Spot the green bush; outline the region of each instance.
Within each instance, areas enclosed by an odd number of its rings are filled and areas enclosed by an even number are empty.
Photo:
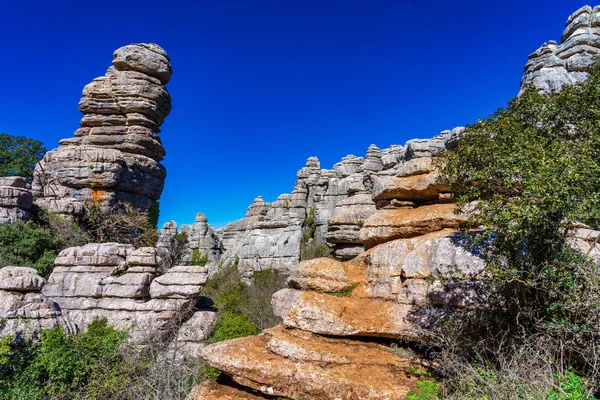
[[[62,247],[59,239],[54,236],[49,229],[40,226],[30,221],[28,222],[17,221],[13,223],[0,224],[0,268],[9,265],[35,267],[41,275],[46,276],[50,273],[53,267],[53,263],[57,253]]]
[[[559,381],[558,384],[561,390],[552,390],[547,398],[550,400],[595,400],[595,398],[590,396],[586,388],[582,377],[571,371],[567,371],[564,375],[558,375],[557,377]]]
[[[247,314],[242,314],[229,311],[225,311],[220,314],[219,320],[216,326],[213,334],[210,339],[211,343],[254,335],[255,335],[261,332],[252,321]]]
[[[263,330],[274,326],[281,322],[281,319],[273,314],[270,302],[273,293],[285,286],[285,277],[279,274],[278,270],[269,269],[255,272],[249,282],[244,281],[237,268],[237,261],[232,265],[223,267],[212,276],[204,288],[203,295],[213,299],[218,310],[218,321],[211,341],[218,341],[256,334]],[[240,324],[239,329],[232,325]]]
[[[530,88],[488,118],[468,127],[455,150],[440,155],[443,182],[451,188],[461,209],[470,213],[470,228],[483,225],[486,230],[475,239],[485,247],[483,255],[488,263],[487,270],[491,277],[488,300],[482,309],[457,313],[447,326],[452,329],[444,334],[446,347],[460,354],[467,363],[485,364],[489,361],[497,372],[502,360],[516,360],[515,354],[535,355],[546,351],[544,367],[551,371],[562,371],[570,367],[591,380],[593,387],[600,387],[600,356],[595,348],[600,339],[600,271],[597,265],[576,249],[572,248],[568,240],[571,223],[584,222],[596,229],[600,227],[600,65],[596,64],[590,69],[590,76],[587,82],[564,87],[562,91],[548,96]],[[531,365],[531,361],[524,358],[518,361],[521,366]],[[453,370],[459,380],[463,366]]]
[[[23,345],[10,337],[3,338],[0,346],[2,354],[0,360],[10,360],[0,364],[0,399],[69,399],[73,398],[96,399],[112,398],[130,382],[130,378],[125,368],[125,363],[119,349],[127,335],[108,326],[106,320],[94,320],[89,326],[87,333],[76,335],[68,335],[59,327],[40,331],[40,344]]]
[[[209,261],[209,255],[206,251],[206,253],[201,253],[199,249],[197,248],[193,250],[191,260],[191,264],[194,266],[199,266],[203,267],[207,265]]]
[[[419,381],[417,383],[418,391],[412,391],[407,394],[406,400],[431,400],[438,399],[438,395],[440,386],[439,383],[432,381]]]

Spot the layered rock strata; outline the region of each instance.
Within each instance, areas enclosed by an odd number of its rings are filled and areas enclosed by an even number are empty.
[[[11,334],[21,339],[36,338],[40,330],[62,324],[61,312],[59,306],[40,292],[47,281],[36,273],[34,268],[8,266],[0,269],[0,337],[6,334]]]
[[[80,215],[85,201],[99,202],[104,206],[109,206],[117,202],[129,203],[140,209],[147,210],[153,201],[159,199],[163,189],[166,171],[160,162],[165,154],[159,135],[161,125],[171,109],[171,98],[165,86],[170,79],[171,71],[170,59],[165,51],[157,44],[132,44],[115,50],[112,65],[103,76],[96,78],[84,88],[79,108],[84,115],[80,122],[81,127],[75,133],[75,137],[61,140],[58,148],[48,152],[36,167],[32,187],[36,204],[47,210],[64,214]]]
[[[196,215],[195,223],[191,225],[182,225],[178,230],[178,224],[174,221],[170,221],[166,223],[160,231],[159,241],[157,245],[163,253],[165,258],[170,260],[173,265],[192,265],[194,252],[199,257],[205,260],[205,266],[210,274],[214,273],[218,268],[222,253],[222,245],[215,231],[208,223],[206,216],[202,212]]]
[[[411,176],[410,183],[402,179],[391,179],[386,185],[385,205],[412,201],[412,205],[389,209],[377,209],[365,221],[358,234],[367,249],[352,260],[344,262],[328,258],[303,261],[294,268],[288,278],[288,288],[275,293],[272,302],[274,312],[284,320],[282,325],[266,331],[259,336],[237,339],[204,347],[200,353],[210,364],[224,372],[236,383],[270,396],[280,396],[295,399],[403,399],[419,378],[410,374],[412,360],[394,353],[384,344],[386,339],[427,342],[440,316],[457,309],[478,306],[485,295],[486,277],[480,248],[463,246],[471,237],[456,230],[466,223],[465,218],[453,213],[455,205],[447,203],[445,187],[432,188],[429,183],[431,167],[425,173],[422,164],[432,165],[417,158],[403,164],[402,177]],[[197,388],[196,399],[213,398],[210,390],[226,392],[225,388],[213,384],[208,388]],[[382,195],[378,192],[373,194],[375,200]]]
[[[18,221],[26,221],[30,219],[31,215],[30,211],[33,201],[30,185],[27,182],[24,177],[11,176],[6,177],[0,177],[0,223],[10,223]]]
[[[192,249],[198,248],[210,255],[209,269],[211,273],[219,263],[227,265],[237,260],[238,268],[244,277],[249,278],[256,271],[273,268],[289,273],[300,260],[302,249],[307,243],[302,232],[308,218],[314,217],[316,227],[312,241],[330,248],[337,259],[346,260],[354,258],[364,250],[359,231],[365,222],[378,208],[395,209],[415,206],[438,201],[445,189],[435,183],[436,176],[430,158],[440,151],[454,147],[464,128],[459,127],[452,130],[444,131],[432,139],[416,139],[408,141],[404,146],[395,145],[383,150],[374,145],[368,147],[365,157],[346,156],[330,170],[321,168],[319,160],[315,157],[310,157],[303,168],[298,172],[293,191],[279,196],[275,202],[267,202],[259,195],[249,207],[245,217],[215,231],[218,243],[210,228],[202,226],[182,227],[180,231],[188,233],[188,237],[196,237],[189,232],[202,232],[199,239],[190,240],[178,262],[188,265]],[[177,228],[175,222],[168,222],[161,232],[161,241],[167,249],[173,243]],[[405,193],[389,193],[389,185],[402,188]],[[413,187],[415,181],[421,186]]]
[[[560,44],[553,40],[546,43],[529,56],[529,60],[525,67],[521,83],[521,93],[527,85],[532,85],[539,90],[548,93],[558,90],[565,85],[587,80],[588,74],[585,70],[594,62],[595,58],[600,52],[600,6],[592,7],[586,5],[575,12],[567,19],[566,26],[562,34]]]
[[[212,322],[207,322],[204,327],[198,324],[198,319],[209,321],[211,317],[205,314],[214,312],[209,305],[199,303],[199,294],[208,277],[207,268],[187,266],[175,266],[162,273],[160,251],[150,247],[135,249],[130,245],[114,243],[102,243],[69,248],[62,251],[55,260],[55,267],[43,289],[43,294],[59,305],[70,330],[75,332],[85,330],[91,321],[96,318],[106,318],[110,324],[119,329],[129,330],[133,340],[160,339],[172,338],[177,335],[181,326],[188,324],[199,330],[212,328]],[[202,342],[206,335],[197,334],[193,337],[183,336],[181,341]]]

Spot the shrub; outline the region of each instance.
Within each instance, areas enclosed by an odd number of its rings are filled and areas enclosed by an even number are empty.
[[[213,334],[210,339],[211,343],[254,335],[255,335],[261,332],[246,314],[235,313],[231,311],[225,311],[220,314],[219,321],[216,326]]]
[[[438,399],[439,384],[433,381],[426,380],[417,382],[418,391],[412,391],[407,394],[406,400],[431,400]]]
[[[479,238],[486,248],[484,255],[488,263],[488,271],[492,277],[488,301],[483,309],[455,314],[453,320],[447,324],[444,345],[456,354],[461,354],[464,363],[473,363],[484,371],[511,372],[511,368],[499,369],[500,361],[510,364],[529,365],[514,354],[526,354],[534,358],[543,350],[547,360],[543,365],[553,374],[570,368],[591,380],[591,384],[598,388],[600,357],[595,345],[600,341],[600,276],[598,266],[569,244],[568,237],[570,222],[582,221],[598,229],[600,222],[600,65],[596,64],[591,68],[588,82],[564,87],[561,92],[546,96],[531,88],[489,118],[468,127],[456,150],[441,154],[443,183],[450,186],[460,207],[470,212],[470,227],[484,225],[485,231]],[[532,337],[544,345],[542,349],[530,341]],[[538,385],[537,390],[548,392],[548,386]],[[460,376],[454,376],[454,382],[459,385]]]
[[[40,331],[40,343],[27,346],[5,337],[2,342],[10,341],[9,364],[0,365],[3,370],[0,376],[0,398],[12,399],[45,398],[62,399],[75,398],[96,399],[117,398],[119,393],[130,381],[119,349],[127,335],[110,327],[105,320],[94,320],[89,326],[87,333],[76,335],[67,335],[60,326]]]
[[[256,334],[263,330],[274,326],[281,322],[281,319],[273,314],[270,302],[273,293],[285,286],[285,277],[281,276],[278,270],[265,270],[255,272],[249,283],[244,282],[237,268],[237,260],[233,265],[222,268],[214,274],[204,288],[203,295],[212,298],[219,311],[218,321],[211,341],[218,341]],[[239,329],[232,325],[240,324]]]
[[[156,200],[153,200],[150,207],[147,212],[149,225],[157,229],[158,224],[160,215],[160,202]]]
[[[62,247],[60,241],[46,228],[39,226],[32,222],[26,222],[19,221],[12,223],[0,224],[0,268],[9,265],[35,267],[41,275],[47,276],[52,269],[55,256],[60,248]]]
[[[149,221],[147,213],[141,210],[134,208],[131,204],[119,202],[109,209],[97,202],[87,201],[84,205],[85,212],[81,220],[82,227],[89,235],[92,242],[102,243],[103,242],[115,242],[134,245],[136,248],[141,247],[153,247],[156,243],[158,239],[158,233],[153,225]]]
[[[197,248],[193,250],[191,260],[191,264],[194,266],[199,266],[203,267],[207,265],[209,261],[209,255],[206,251],[206,253],[201,253],[199,249]]]

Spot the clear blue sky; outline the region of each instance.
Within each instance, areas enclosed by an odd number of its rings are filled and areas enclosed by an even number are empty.
[[[382,148],[418,137],[430,137],[444,130],[488,115],[517,93],[526,57],[545,41],[559,38],[568,15],[587,2],[578,0],[430,1],[327,1],[235,1],[223,0],[201,1],[3,1],[0,28],[1,50],[0,132],[41,139],[50,150],[62,138],[71,137],[81,116],[77,106],[83,86],[106,71],[116,48],[134,42],[156,42],[170,54],[174,73],[168,87],[173,99],[173,110],[162,127],[168,175],[161,203],[161,224],[171,219],[190,224],[199,210],[204,212],[215,226],[243,217],[248,204],[259,194],[269,201],[293,188],[295,174],[309,156],[316,155],[327,169],[347,154],[363,155],[371,142]]]

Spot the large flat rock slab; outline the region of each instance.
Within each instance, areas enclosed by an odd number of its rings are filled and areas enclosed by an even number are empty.
[[[375,214],[365,221],[364,225],[360,232],[360,238],[366,249],[368,249],[382,243],[397,239],[414,237],[448,228],[452,228],[456,229],[466,224],[467,218],[462,215],[455,214],[456,204],[434,204],[410,209],[382,210]]]
[[[213,380],[209,380],[204,382],[201,384],[194,387],[187,399],[190,400],[248,400],[263,399],[266,397],[260,397],[227,385],[222,385]]]
[[[205,347],[202,351],[202,355],[212,366],[221,370],[232,377],[234,381],[269,395],[280,396],[296,399],[326,400],[335,399],[403,399],[409,391],[415,388],[416,377],[409,374],[410,360],[393,354],[383,346],[367,344],[357,341],[330,339],[304,332],[277,327],[259,336],[248,337],[219,343]]]
[[[411,306],[383,300],[360,297],[339,297],[328,294],[313,292],[302,292],[290,307],[283,320],[284,325],[301,329],[314,333],[339,336],[363,336],[414,339],[416,335],[413,325],[410,321]]]

